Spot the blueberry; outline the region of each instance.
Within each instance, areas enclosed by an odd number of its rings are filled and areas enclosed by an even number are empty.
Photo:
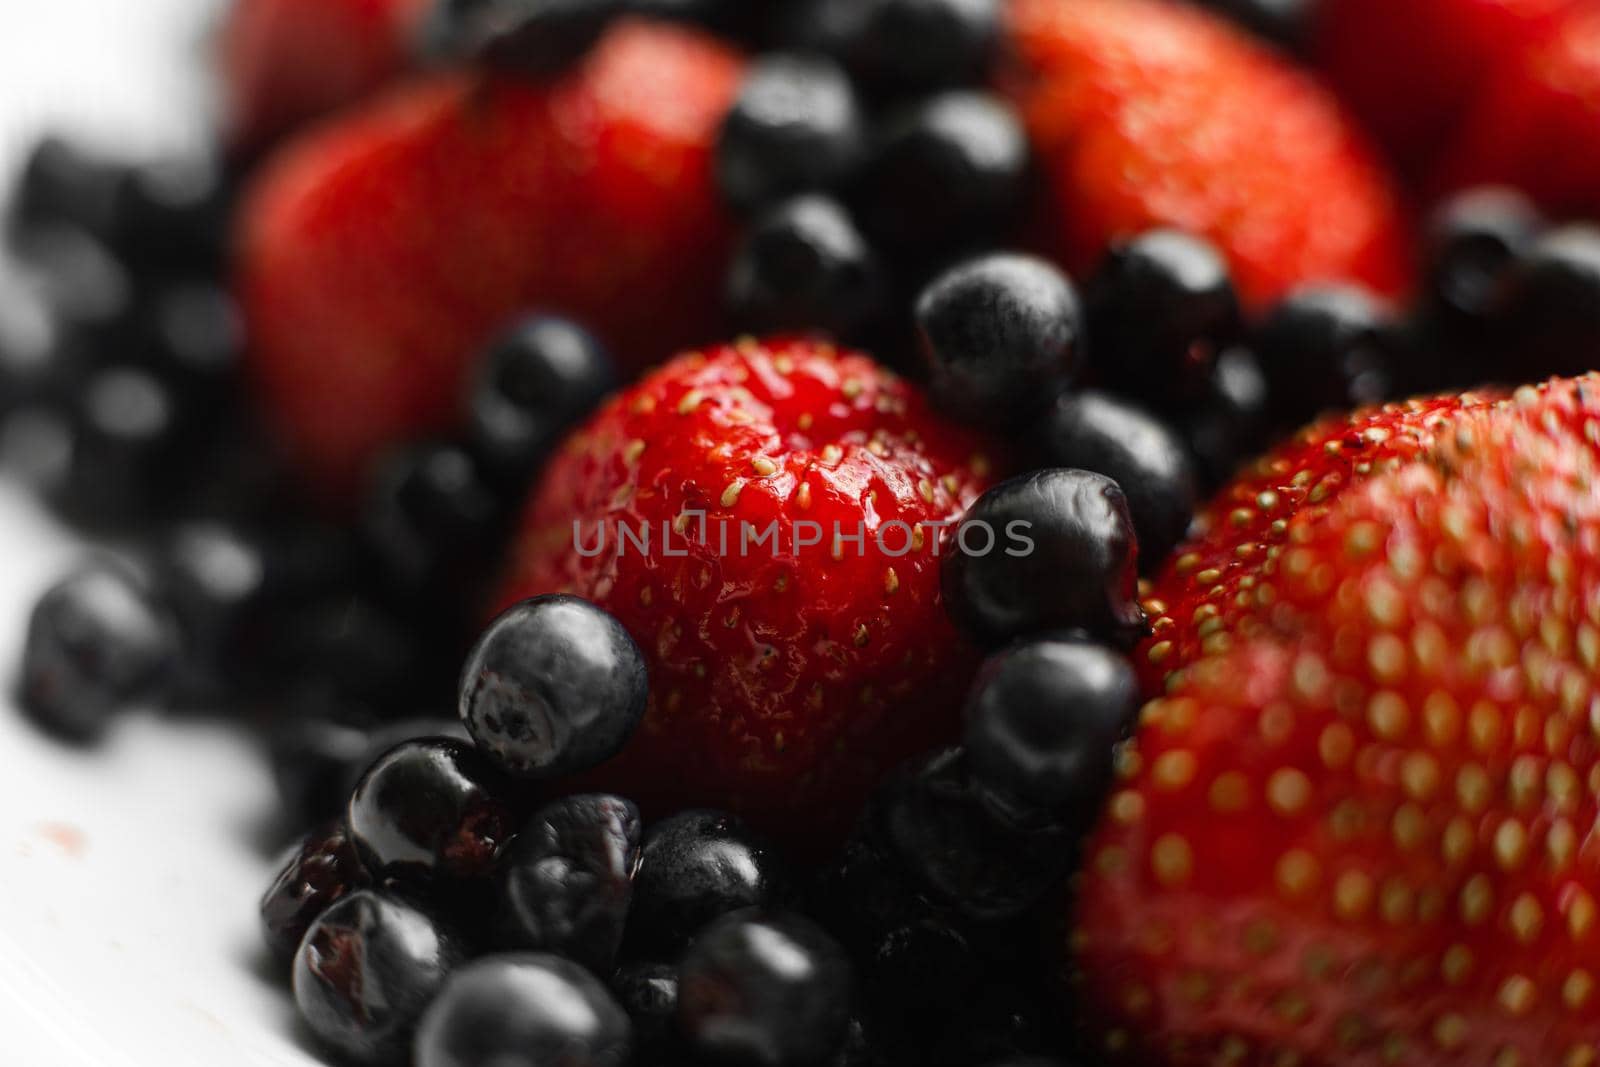
[[[75,520],[95,524],[118,524],[146,516],[176,492],[185,428],[178,399],[166,383],[149,372],[132,366],[113,366],[97,372],[85,382],[74,416],[71,455],[64,482],[56,491],[54,503]]]
[[[1097,473],[1053,468],[1009,480],[985,492],[948,536],[941,573],[945,602],[957,622],[971,635],[992,646],[1040,630],[1080,628],[1097,635],[1123,641],[1143,630],[1145,617],[1135,601],[1137,542],[1125,496],[1115,482]]]
[[[972,774],[988,788],[1017,797],[1022,803],[1046,811],[1062,813],[1080,825],[1090,820],[1099,809],[1112,781],[1113,748],[1130,733],[1139,703],[1139,681],[1125,657],[1103,646],[1067,637],[1045,637],[1011,646],[989,658],[976,676],[966,704],[964,741]]]
[[[367,771],[384,755],[408,742],[427,740],[451,740],[470,745],[472,740],[459,719],[439,717],[414,717],[387,723],[371,730],[364,750],[353,760],[344,765],[339,781],[339,806],[342,811]]]
[[[921,100],[891,114],[877,133],[855,193],[857,215],[868,233],[910,258],[987,241],[1006,231],[1023,198],[1028,170],[1028,141],[1018,118],[1000,98],[979,92],[952,91]]]
[[[105,364],[108,352],[115,356],[136,311],[136,286],[128,268],[101,240],[86,231],[67,226],[51,226],[27,231],[13,240],[14,248],[45,306],[58,320],[62,339],[80,349],[80,361],[90,367]]]
[[[1219,357],[1203,400],[1184,421],[1183,430],[1205,493],[1213,491],[1229,480],[1239,466],[1263,448],[1269,424],[1267,383],[1256,357],[1244,348],[1231,348]]]
[[[358,593],[333,592],[285,614],[283,623],[272,628],[272,662],[284,677],[293,679],[296,695],[347,705],[398,708],[430,706],[451,699],[451,664],[440,654],[439,643],[423,624]]]
[[[454,46],[470,52],[494,70],[518,76],[541,79],[560,73],[580,59],[598,40],[611,19],[623,10],[622,0],[479,0],[467,3],[452,3],[441,17],[443,27],[438,31]]]
[[[363,889],[344,896],[313,923],[297,951],[293,973],[293,993],[302,1018],[324,1044],[359,1064],[385,1064],[403,1059],[419,1017],[454,969],[466,961],[466,950],[457,937],[417,907],[381,890]]]
[[[570,428],[590,412],[617,383],[617,370],[608,352],[594,336],[571,321],[551,316],[537,316],[518,323],[491,346],[473,385],[469,403],[473,447],[483,459],[486,472],[500,484],[520,494],[526,488],[541,461]]]
[[[1197,504],[1197,483],[1192,461],[1183,440],[1156,417],[1102,392],[1086,391],[1062,396],[1044,418],[1038,430],[1041,457],[1048,466],[1088,470],[1115,480],[1125,495],[1138,541],[1140,558],[1146,570],[1159,566],[1187,531]]]
[[[1427,229],[1426,260],[1427,295],[1437,308],[1470,320],[1482,320],[1494,310],[1503,282],[1520,256],[1535,242],[1545,224],[1538,210],[1524,194],[1511,188],[1483,187],[1456,194],[1433,211]]]
[[[653,1063],[673,1056],[678,1042],[676,1024],[679,984],[678,967],[674,964],[635,962],[620,967],[611,980],[612,993],[631,1019],[636,1053],[644,1063]]]
[[[1012,254],[994,254],[964,262],[937,277],[917,298],[915,314],[922,352],[931,372],[933,396],[940,405],[964,419],[998,426],[1043,409],[1067,387],[1079,369],[1083,326],[1078,297],[1069,280],[1052,265],[1035,257]]]
[[[126,168],[117,184],[108,240],[118,255],[143,278],[213,276],[221,274],[225,265],[227,236],[231,209],[230,192],[223,169],[216,159],[203,157],[165,159]]]
[[[367,876],[341,822],[334,821],[310,833],[297,845],[260,902],[259,911],[265,942],[274,955],[286,961],[291,960],[312,923],[349,892],[366,887]]]
[[[350,791],[346,786],[349,769],[368,752],[370,732],[357,725],[331,718],[314,717],[288,722],[273,732],[269,740],[269,754],[280,803],[292,825],[307,826],[341,813]]]
[[[1002,32],[1002,5],[996,0],[822,0],[800,10],[810,24],[810,41],[843,57],[863,83],[884,94],[912,93],[982,83],[999,49]]]
[[[991,923],[1020,916],[1053,890],[1071,870],[1074,837],[1079,828],[1029,811],[1019,816],[997,803],[972,776],[964,751],[954,747],[911,762],[889,778],[874,801],[874,813],[885,841],[923,893],[973,919]]]
[[[622,939],[640,857],[641,825],[637,808],[628,800],[608,795],[578,795],[556,801],[539,810],[520,832],[502,859],[496,877],[501,942],[519,948],[551,952],[573,960],[600,974],[611,968]]]
[[[730,267],[726,296],[731,316],[739,329],[754,333],[819,331],[843,340],[857,337],[880,316],[884,299],[884,284],[877,257],[845,210],[833,200],[819,195],[805,195],[777,205],[757,219],[744,237]]]
[[[1292,51],[1301,49],[1307,42],[1319,0],[1201,0],[1204,4],[1253,34],[1281,48]]]
[[[1363,288],[1339,284],[1311,284],[1292,291],[1270,311],[1257,332],[1254,345],[1268,384],[1272,415],[1279,424],[1294,427],[1326,410],[1351,408],[1381,402],[1389,388],[1386,345],[1391,319],[1388,310]]]
[[[81,227],[102,236],[108,234],[114,216],[121,173],[117,167],[81,145],[56,136],[47,136],[37,143],[24,163],[10,204],[10,223],[13,228],[65,224]]]
[[[735,912],[716,921],[697,937],[680,965],[679,1024],[693,1051],[710,1060],[780,1067],[799,1067],[820,1062],[841,1048],[850,1022],[851,969],[843,950],[817,925],[798,915],[757,910]]]
[[[383,570],[386,584],[401,595],[425,600],[442,599],[455,605],[472,601],[482,578],[483,561],[495,544],[503,508],[481,465],[470,452],[452,443],[429,443],[408,448],[380,463],[363,517],[363,532]]]
[[[148,348],[143,361],[155,372],[180,390],[180,395],[192,401],[214,403],[224,398],[235,382],[243,355],[243,324],[238,307],[224,285],[208,281],[173,282],[151,296],[146,327]]]
[[[131,704],[157,697],[174,674],[180,646],[169,610],[134,576],[109,560],[85,565],[50,588],[37,602],[29,621],[18,692],[23,707],[41,725],[71,738],[88,739],[99,733],[113,714]]]
[[[707,923],[721,915],[747,907],[777,904],[785,882],[777,858],[767,845],[731,814],[702,809],[683,812],[651,825],[645,836],[627,933],[629,944],[638,955],[673,958]]]
[[[468,656],[461,673],[458,708],[461,718],[481,748],[508,772],[524,777],[546,779],[591,769],[615,755],[626,744],[645,712],[649,681],[641,652],[619,622],[595,605],[574,596],[547,595],[516,604],[491,623]]]
[[[1179,230],[1157,229],[1113,246],[1085,291],[1091,357],[1100,380],[1112,389],[1166,408],[1184,407],[1204,384],[1217,355],[1241,327],[1239,305],[1226,259],[1210,242]]]
[[[631,1038],[629,1018],[597,979],[576,964],[548,954],[504,954],[479,960],[455,972],[420,1022],[415,1049],[415,1067],[548,1067],[625,1067],[630,1061]]]
[[[1519,256],[1506,282],[1503,309],[1507,336],[1516,339],[1516,363],[1498,368],[1500,379],[1521,383],[1556,374],[1578,374],[1600,365],[1595,351],[1600,348],[1600,227],[1574,223],[1554,229],[1539,238]]]
[[[723,122],[717,147],[716,168],[720,190],[729,203],[743,212],[766,206],[798,193],[831,188],[852,169],[864,135],[852,85],[844,71],[826,58],[791,54],[770,54],[758,59],[748,72],[738,96]]]
[[[865,990],[885,1013],[914,1024],[915,1018],[957,1010],[971,995],[983,976],[982,966],[968,936],[953,924],[933,915],[920,915],[892,928],[874,943],[865,965]]]
[[[379,758],[364,774],[349,801],[346,819],[353,842],[369,870],[381,880],[417,884],[440,880],[480,878],[490,874],[502,848],[514,834],[518,822],[509,802],[511,793],[492,764],[469,745],[450,739],[426,739],[402,743]]]

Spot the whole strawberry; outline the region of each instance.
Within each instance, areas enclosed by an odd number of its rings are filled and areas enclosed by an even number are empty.
[[[628,20],[614,27],[582,65],[561,80],[538,86],[463,71],[409,84],[289,146],[257,180],[239,221],[239,286],[250,334],[249,369],[269,422],[308,480],[336,496],[346,492],[375,455],[390,446],[451,427],[460,417],[465,381],[483,345],[518,315],[535,308],[590,323],[622,360],[635,368],[714,332],[720,308],[718,283],[732,229],[712,186],[711,155],[717,128],[736,88],[742,61],[714,39],[685,30]]]
[[[1600,1052],[1596,886],[1600,857],[1589,844],[1600,758],[1592,723],[1600,645],[1600,377],[1524,389],[1509,399],[1431,408],[1428,443],[1401,450],[1351,485],[1299,506],[1249,592],[1259,609],[1221,623],[1231,645],[1191,664],[1144,712],[1138,737],[1122,754],[1122,782],[1088,851],[1073,920],[1072,953],[1095,1026],[1115,1061],[1251,1065],[1565,1065],[1593,1063]]]
[[[1158,0],[1015,0],[1010,6],[1010,42],[1016,60],[1007,82],[1025,118],[1044,181],[1040,225],[1049,245],[1075,271],[1089,270],[1112,240],[1160,226],[1176,226],[1208,238],[1227,254],[1245,302],[1259,309],[1300,282],[1341,278],[1359,281],[1386,295],[1405,289],[1408,270],[1403,218],[1385,174],[1362,137],[1315,82],[1214,15]]]
[[[724,806],[783,836],[824,843],[851,819],[873,784],[897,761],[955,735],[962,692],[977,661],[945,616],[939,595],[940,531],[990,484],[990,462],[978,440],[934,417],[917,391],[865,357],[809,342],[751,342],[678,357],[608,403],[553,459],[525,516],[505,599],[562,591],[588,598],[619,619],[645,653],[651,681],[650,706],[631,744],[596,777],[628,791],[649,813],[696,805]]]

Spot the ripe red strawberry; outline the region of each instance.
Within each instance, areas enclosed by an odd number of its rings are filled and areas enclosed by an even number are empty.
[[[1590,0],[1343,0],[1322,0],[1313,36],[1317,63],[1339,94],[1407,174],[1421,175],[1431,172],[1490,71],[1505,56],[1519,53],[1543,36],[1564,11],[1593,6]]]
[[[1123,780],[1087,853],[1071,939],[1084,995],[1115,1062],[1366,1067],[1399,1062],[1413,1067],[1593,1064],[1600,1055],[1600,853],[1592,842],[1600,780],[1600,689],[1600,375],[1442,412],[1431,445],[1390,471],[1374,473],[1322,508],[1301,510],[1256,591],[1271,589],[1251,635],[1239,628],[1232,648],[1192,664],[1168,695],[1147,705],[1137,738],[1122,755]]]
[[[229,143],[246,153],[258,148],[308,120],[361,99],[406,69],[410,62],[414,35],[432,0],[234,0],[220,34],[220,75],[224,90]]]
[[[252,343],[251,368],[271,423],[312,480],[337,491],[348,486],[375,453],[388,445],[446,427],[458,418],[462,381],[483,344],[518,313],[538,309],[571,315],[596,331],[633,368],[714,333],[720,307],[720,278],[731,228],[713,188],[710,161],[716,130],[736,88],[742,62],[716,41],[686,30],[626,21],[614,28],[579,69],[547,89],[456,74],[406,86],[292,146],[259,181],[242,217],[239,278]]]
[[[939,592],[938,530],[917,525],[955,519],[988,486],[991,471],[976,439],[933,416],[917,391],[865,357],[810,342],[746,343],[677,358],[607,404],[549,465],[525,518],[506,599],[564,590],[589,598],[617,616],[644,650],[651,674],[651,701],[640,731],[620,757],[600,770],[598,784],[619,788],[657,812],[700,803],[727,807],[788,838],[824,843],[845,826],[888,766],[954,735],[962,692],[977,661],[944,615]],[[741,547],[742,522],[759,534],[776,522],[780,542]],[[653,536],[648,553],[620,539],[618,524]],[[835,530],[852,537],[864,523],[865,545],[834,541]],[[802,539],[821,543],[798,547],[791,533],[803,521]],[[662,524],[673,530],[670,555],[662,541]],[[609,532],[602,551],[594,551],[600,529]]]
[[[1403,221],[1388,181],[1365,143],[1324,89],[1210,13],[1153,0],[1017,0],[1010,7],[1012,49],[1017,61],[1010,85],[1025,117],[1046,180],[1044,227],[1051,243],[1074,271],[1091,268],[1111,239],[1158,225],[1175,225],[1207,236],[1228,254],[1246,302],[1260,307],[1300,282],[1344,278],[1364,282],[1383,294],[1395,294],[1406,286],[1407,258]]]

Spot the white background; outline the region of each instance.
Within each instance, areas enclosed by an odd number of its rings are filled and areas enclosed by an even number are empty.
[[[66,751],[20,722],[7,697],[28,610],[35,596],[85,550],[10,487],[0,487],[0,1050],[0,1067],[297,1067],[317,1062],[302,1049],[289,1004],[258,950],[253,906],[273,867],[261,844],[274,805],[270,781],[256,753],[220,724],[166,723],[153,714],[134,715],[93,753]],[[211,0],[0,0],[0,181],[8,185],[19,155],[45,125],[77,132],[109,146],[156,153],[199,143],[205,104],[204,29],[216,6]]]

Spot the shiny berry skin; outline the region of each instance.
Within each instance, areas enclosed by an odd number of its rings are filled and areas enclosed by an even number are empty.
[[[644,713],[650,689],[645,664],[636,643],[613,617],[580,597],[547,594],[515,605],[493,621],[470,652],[461,672],[458,711],[480,748],[508,773],[526,778],[547,779],[588,770],[612,757],[626,744]]]
[[[732,206],[747,211],[766,206],[797,193],[832,188],[853,166],[863,140],[862,119],[848,75],[826,58],[791,54],[771,54],[756,61],[748,71],[741,89],[723,124],[717,148],[716,169],[720,192]]]
[[[287,723],[275,730],[269,738],[271,763],[280,803],[287,818],[293,826],[306,827],[341,813],[349,795],[346,779],[350,768],[368,752],[370,732],[358,725],[333,718],[309,717]],[[370,761],[360,765],[363,771]]]
[[[689,810],[652,824],[645,835],[641,860],[634,884],[634,902],[629,916],[628,941],[633,953],[671,959],[687,945],[708,922],[723,914],[748,907],[774,905],[785,891],[786,876],[775,853],[735,817],[712,810]]]
[[[1270,426],[1268,385],[1257,358],[1245,348],[1231,348],[1219,357],[1199,406],[1183,420],[1182,429],[1195,461],[1203,496],[1230,478],[1236,469],[1264,447]],[[1156,565],[1144,558],[1145,566]]]
[[[55,502],[74,520],[94,524],[117,524],[144,516],[157,500],[170,499],[183,428],[179,400],[168,384],[146,370],[130,366],[114,366],[97,371],[86,380],[78,400],[72,451],[66,480]]]
[[[1158,418],[1109,394],[1092,390],[1064,394],[1044,417],[1036,431],[1040,458],[1047,466],[1092,471],[1114,480],[1125,496],[1138,540],[1140,562],[1147,570],[1158,566],[1186,533],[1198,501],[1197,481],[1193,463],[1182,439]]]
[[[375,728],[369,734],[365,748],[357,757],[344,765],[339,781],[339,811],[343,811],[367,770],[391,750],[407,742],[423,740],[454,740],[470,746],[472,742],[470,735],[458,718],[430,717],[400,719]]]
[[[1390,324],[1389,311],[1368,292],[1356,286],[1312,284],[1291,292],[1269,312],[1252,341],[1268,383],[1272,418],[1281,426],[1294,427],[1325,411],[1381,402],[1389,386],[1384,335]]]
[[[981,92],[952,91],[914,102],[889,115],[876,135],[854,198],[857,215],[866,231],[888,247],[907,256],[958,248],[971,242],[988,241],[1005,232],[1022,199],[1029,160],[1028,142],[1019,120],[1004,100]]]
[[[727,915],[699,934],[685,956],[680,970],[679,1023],[689,1045],[699,1055],[709,1060],[789,1067],[820,1063],[842,1046],[850,1019],[851,968],[842,948],[822,929],[799,915],[753,910]]]
[[[518,823],[507,801],[508,788],[488,758],[460,741],[436,738],[405,742],[383,755],[363,775],[348,804],[347,821],[353,843],[374,876],[386,882],[424,883],[432,880],[478,878],[489,875],[501,849],[514,833]]]
[[[265,943],[274,955],[287,962],[293,958],[307,930],[315,920],[348,893],[366,886],[368,877],[340,820],[311,831],[293,851],[287,862],[261,899],[259,911]]]
[[[419,1024],[415,1049],[415,1067],[548,1067],[625,1067],[630,1062],[631,1032],[629,1018],[600,981],[577,964],[553,955],[522,953],[492,956],[472,963],[452,975]]]
[[[1101,475],[1080,470],[1051,469],[1017,477],[988,490],[946,536],[942,580],[946,606],[962,629],[988,645],[1000,645],[1014,638],[1049,629],[1082,629],[1106,639],[1126,640],[1141,632],[1145,619],[1135,599],[1138,546],[1126,498],[1116,483]]]
[[[1111,784],[1113,748],[1131,732],[1140,700],[1139,679],[1124,656],[1103,646],[1067,637],[1044,637],[1008,647],[989,659],[980,670],[966,704],[964,741],[971,773],[988,788],[1042,811],[1063,813],[1082,826],[1094,818]]]
[[[1066,388],[1079,370],[1084,329],[1078,295],[1066,276],[1046,261],[1016,254],[997,254],[966,261],[936,278],[917,298],[915,316],[922,353],[931,371],[931,392],[938,405],[967,421],[999,426],[1041,410]]]
[[[378,468],[363,517],[363,530],[388,579],[402,595],[419,596],[470,597],[484,554],[492,545],[501,505],[481,466],[468,450],[447,442],[419,445],[389,457]]]
[[[1427,233],[1427,295],[1436,309],[1471,321],[1480,321],[1496,308],[1505,281],[1513,266],[1540,234],[1545,222],[1536,206],[1522,193],[1511,188],[1487,187],[1460,192],[1437,207],[1430,218]]]
[[[1574,373],[1600,366],[1594,350],[1600,343],[1600,228],[1581,223],[1555,228],[1536,240],[1517,260],[1505,284],[1502,309],[1507,335],[1515,339],[1517,355],[1514,378],[1520,382],[1551,374]]]
[[[115,713],[134,703],[158,696],[175,673],[181,647],[172,614],[138,579],[111,561],[88,563],[47,590],[35,606],[29,620],[17,696],[28,714],[40,725],[71,739],[88,740],[97,736]]]
[[[646,1062],[657,1062],[648,1057],[666,1057],[675,1050],[679,1040],[676,1028],[679,982],[679,972],[676,963],[633,962],[620,967],[611,980],[611,989],[617,1001],[632,1020],[634,1052]]]
[[[759,334],[791,332],[821,332],[842,340],[855,338],[881,315],[886,288],[878,258],[845,209],[833,199],[818,195],[804,195],[777,205],[756,219],[734,255],[727,284],[727,301],[731,319],[740,329]]]
[[[456,936],[415,906],[382,890],[363,889],[343,897],[312,924],[296,953],[293,975],[294,998],[304,1021],[324,1044],[356,1063],[377,1065],[403,1060],[420,1015],[435,996],[451,971],[466,961],[467,952]]]
[[[529,78],[548,78],[572,65],[597,42],[610,20],[624,8],[620,0],[481,0],[475,3],[454,5],[462,9],[458,15],[459,24],[455,31],[474,56],[496,71]]]
[[[637,808],[625,799],[604,795],[577,795],[553,802],[537,811],[502,857],[495,877],[499,910],[497,925],[498,942],[511,947],[554,953],[578,962],[599,975],[611,969],[623,936],[640,856],[641,824]]]
[[[997,53],[1001,36],[1002,4],[995,0],[819,0],[807,14],[815,26],[811,32],[816,44],[844,58],[858,78],[876,92],[894,95],[980,83]]]
[[[472,446],[490,476],[510,491],[523,492],[538,466],[563,435],[615,387],[618,373],[611,356],[595,337],[574,322],[553,316],[538,316],[523,321],[500,336],[485,355],[468,399]]]
[[[1085,290],[1091,359],[1099,380],[1112,389],[1162,407],[1184,406],[1204,383],[1219,352],[1240,330],[1240,310],[1227,261],[1211,242],[1176,229],[1158,228],[1113,246]]]

